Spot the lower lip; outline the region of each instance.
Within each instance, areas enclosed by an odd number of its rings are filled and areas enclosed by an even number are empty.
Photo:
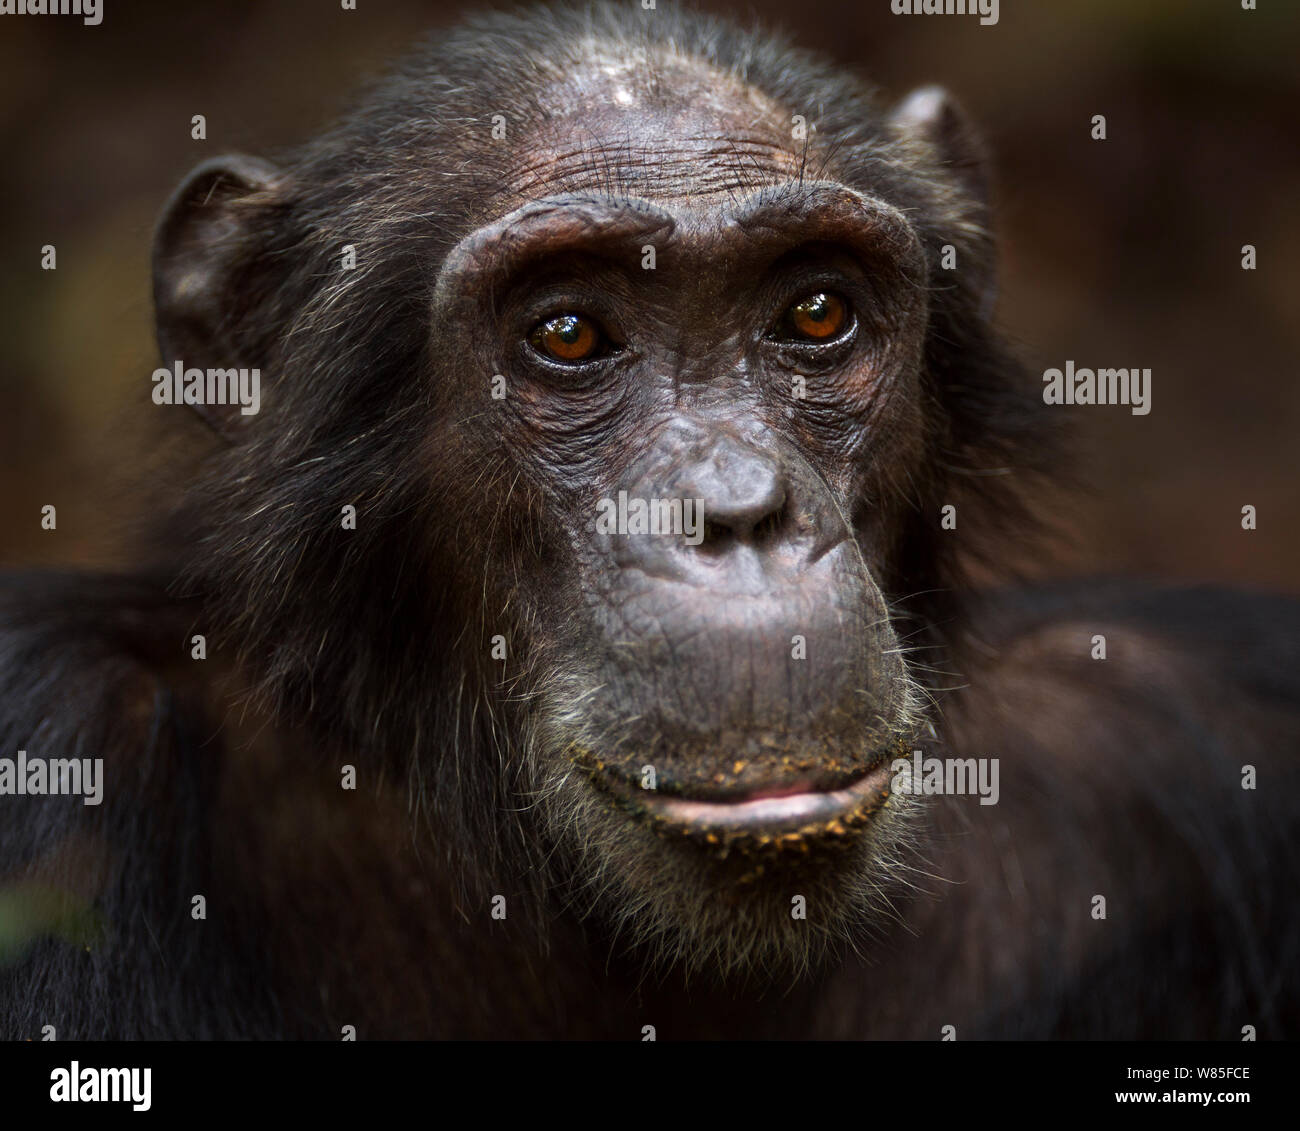
[[[839,828],[845,831],[853,825],[861,824],[886,798],[891,766],[886,762],[850,785],[835,791],[811,791],[735,802],[701,801],[672,796],[657,796],[648,791],[637,799],[652,817],[688,832],[768,835]]]

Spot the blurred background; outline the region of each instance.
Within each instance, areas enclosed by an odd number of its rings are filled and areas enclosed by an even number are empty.
[[[887,0],[763,0],[753,5],[705,2],[703,8],[769,22],[867,76],[894,98],[921,83],[939,82],[953,90],[985,132],[996,158],[996,211],[1003,253],[999,318],[1036,374],[1065,363],[1153,369],[1152,413],[1138,418],[1125,407],[1075,408],[1091,490],[1061,516],[1076,534],[1067,567],[1300,589],[1300,371],[1300,2],[1261,0],[1256,12],[1234,0],[1003,0],[999,24],[984,28],[975,17],[894,16]],[[426,0],[362,0],[349,12],[334,0],[104,0],[104,23],[90,28],[74,17],[0,16],[0,384],[0,563],[120,561],[144,435],[135,424],[155,363],[149,308],[149,247],[152,224],[172,188],[197,161],[227,151],[263,153],[304,139],[345,107],[358,82],[426,32],[450,24],[468,5]],[[1258,508],[1259,530],[1242,532],[1239,513],[1247,502]],[[58,531],[40,530],[40,506],[58,506]],[[1107,116],[1109,140],[1090,140],[1093,114]],[[207,141],[190,139],[193,114],[207,115]],[[44,244],[57,246],[57,271],[39,269]],[[1258,248],[1258,270],[1241,270],[1242,245]]]

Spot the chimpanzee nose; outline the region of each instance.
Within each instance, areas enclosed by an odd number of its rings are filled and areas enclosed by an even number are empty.
[[[682,515],[683,524],[674,530],[633,528],[612,540],[611,549],[617,563],[656,577],[695,584],[721,591],[756,593],[769,590],[782,579],[797,576],[810,559],[819,536],[823,507],[810,505],[815,493],[803,484],[782,440],[761,427],[736,428],[729,424],[702,424],[679,417],[662,428],[625,479],[627,495],[664,514]]]
[[[702,548],[714,551],[723,550],[734,539],[754,545],[776,535],[787,498],[786,480],[778,460],[771,453],[762,451],[736,438],[724,437],[719,440],[707,459],[686,470],[678,487],[683,495],[702,500],[704,526]]]

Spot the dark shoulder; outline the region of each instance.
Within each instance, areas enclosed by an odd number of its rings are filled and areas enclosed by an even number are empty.
[[[50,747],[102,743],[123,728],[148,726],[172,686],[185,683],[188,658],[187,633],[196,621],[192,610],[169,598],[163,587],[143,578],[73,572],[0,572],[0,737],[6,750],[33,740]]]
[[[1007,1000],[1033,1002],[1042,1034],[1234,1038],[1246,1022],[1274,1035],[1292,1026],[1300,1003],[1274,976],[1300,959],[1292,877],[1300,863],[1294,836],[1300,804],[1300,601],[1209,587],[1163,587],[1098,580],[990,594],[976,609],[966,641],[961,684],[945,701],[946,739],[959,756],[998,760],[1001,797],[992,807],[952,799],[941,819],[955,850],[947,865],[995,939],[1045,920],[1061,924],[1051,968],[1018,971]],[[1014,1010],[984,1021],[989,1034],[1024,1036],[1028,1022]],[[1159,955],[1160,977],[1153,977],[1151,955]],[[1106,899],[1105,920],[1095,909],[1099,896]]]
[[[985,594],[975,602],[966,640],[970,671],[1031,668],[1045,675],[1068,673],[1077,678],[1087,669],[1089,681],[1118,682],[1139,677],[1166,692],[1168,680],[1212,678],[1218,684],[1217,707],[1227,700],[1274,703],[1295,709],[1300,697],[1300,600],[1284,595],[1243,591],[1208,585],[1170,586],[1097,578]]]
[[[197,705],[201,663],[189,658],[194,614],[147,580],[82,573],[0,573],[0,757],[8,774],[0,799],[0,897],[8,902],[12,948],[0,970],[0,1038],[36,1039],[51,1025],[60,1039],[204,1035],[229,1012],[219,1000],[203,1004],[221,983],[217,958],[204,952],[189,913],[191,900],[204,886],[205,826],[218,758],[207,714]],[[59,788],[53,788],[55,766],[62,766]]]

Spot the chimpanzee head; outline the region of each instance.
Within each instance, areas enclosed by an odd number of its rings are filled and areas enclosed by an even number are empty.
[[[509,874],[540,877],[583,913],[689,963],[803,962],[883,906],[914,800],[891,793],[891,765],[927,722],[926,671],[943,666],[936,647],[955,617],[956,531],[943,529],[944,507],[987,531],[1012,504],[994,470],[1027,465],[1029,409],[987,321],[993,282],[982,151],[946,95],[925,89],[886,112],[863,85],[784,44],[701,19],[627,7],[489,17],[417,53],[330,132],[275,164],[237,157],[202,165],[177,193],[159,230],[155,259],[159,335],[165,364],[261,367],[263,411],[252,417],[206,410],[223,442],[203,463],[184,510],[184,573],[252,684],[279,714],[381,766],[404,765],[441,814],[433,834],[457,843],[499,891]]]

